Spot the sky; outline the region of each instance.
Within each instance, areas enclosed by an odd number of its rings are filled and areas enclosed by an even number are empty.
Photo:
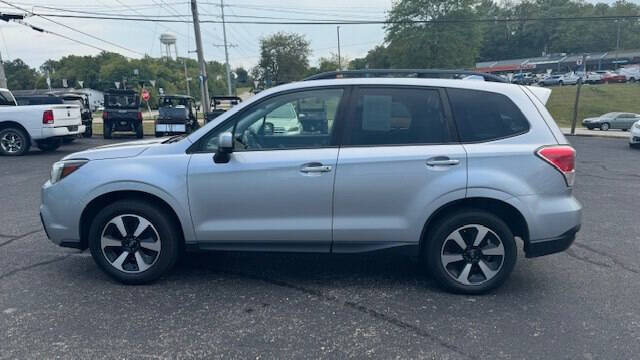
[[[31,16],[24,20],[31,24],[101,48],[135,58],[147,53],[154,57],[161,56],[160,34],[169,32],[177,36],[177,50],[180,57],[196,58],[193,24],[185,23],[177,24],[49,17],[50,19],[109,42],[103,42],[42,18]],[[325,0],[321,1],[301,0],[266,1],[262,0],[226,0],[224,9],[227,21],[243,21],[329,20],[334,19],[357,20],[383,20],[392,4],[392,0]],[[232,45],[229,49],[230,66],[252,68],[259,59],[259,40],[279,31],[302,33],[310,42],[312,51],[311,64],[316,65],[320,57],[328,57],[337,52],[337,30],[335,25],[290,25],[226,24],[228,43]],[[63,14],[84,15],[77,12],[71,13],[50,8],[115,15],[126,14],[137,17],[152,16],[186,20],[190,19],[191,13],[189,0],[7,0],[11,4],[39,14]],[[19,58],[32,67],[38,67],[48,59],[58,59],[67,55],[87,55],[98,54],[99,50],[49,34],[40,33],[20,24],[0,22],[0,53],[4,61]],[[340,25],[341,56],[348,59],[364,56],[368,50],[383,42],[384,32],[382,25]],[[202,24],[202,37],[205,59],[224,62],[223,35],[222,24]],[[201,19],[220,20],[220,0],[198,0]],[[0,11],[8,14],[22,12],[0,1]],[[248,17],[267,17],[260,19]]]

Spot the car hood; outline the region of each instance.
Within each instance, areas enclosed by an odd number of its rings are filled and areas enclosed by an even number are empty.
[[[136,141],[105,145],[68,155],[62,160],[71,159],[80,159],[99,160],[134,157],[139,155],[150,147],[153,146],[158,146],[162,144],[162,142],[167,140],[167,138],[156,138],[156,139]]]

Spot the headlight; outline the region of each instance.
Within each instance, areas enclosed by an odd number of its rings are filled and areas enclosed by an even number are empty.
[[[636,122],[634,125],[634,129],[635,128],[640,130],[640,122]]]
[[[88,162],[88,160],[82,159],[77,160],[65,160],[54,163],[52,167],[50,180],[51,184],[54,184],[66,177],[75,171]]]

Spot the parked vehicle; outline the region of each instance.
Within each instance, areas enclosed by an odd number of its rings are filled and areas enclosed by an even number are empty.
[[[640,119],[640,115],[632,113],[613,112],[592,118],[587,118],[582,121],[582,125],[590,130],[597,128],[603,131],[606,131],[610,129],[617,129],[628,130],[636,121]]]
[[[235,96],[216,96],[211,98],[211,110],[206,116],[206,123],[216,118],[227,111],[234,106],[238,105],[242,102],[242,98]]]
[[[590,84],[600,84],[603,82],[602,77],[602,75],[596,72],[588,72],[584,80],[585,83]]]
[[[634,83],[635,82],[640,80],[640,67],[632,67],[630,68],[622,68],[618,69],[618,74],[625,76],[626,80],[626,81]]]
[[[0,154],[14,156],[25,155],[33,144],[43,151],[53,151],[60,146],[64,138],[73,137],[84,132],[85,128],[81,121],[80,107],[74,105],[56,104],[28,105],[19,105],[9,90],[0,88]],[[45,96],[47,99],[56,97]]]
[[[550,76],[543,79],[542,84],[543,86],[547,86],[560,85],[560,86],[567,85],[576,85],[580,80],[581,82],[581,77],[577,75],[572,73],[566,74],[555,74]]]
[[[103,137],[111,140],[113,132],[119,131],[128,132],[134,132],[139,140],[143,135],[143,129],[142,114],[139,110],[140,104],[140,99],[138,93],[132,90],[125,90],[111,89],[104,93],[104,100],[105,108],[103,112]]]
[[[630,147],[635,148],[640,148],[640,120],[634,123],[630,130],[630,134],[629,143]]]
[[[57,95],[62,99],[65,104],[72,104],[77,105],[81,107],[81,111],[82,123],[86,129],[82,135],[86,138],[92,137],[92,125],[93,117],[88,98],[87,94],[81,93],[64,93]]]
[[[536,77],[534,76],[530,73],[520,73],[513,75],[511,82],[515,84],[524,85],[531,85],[537,82]]]
[[[517,256],[515,237],[522,238],[527,258],[563,251],[571,245],[581,224],[581,206],[573,196],[575,153],[544,106],[551,90],[496,82],[417,78],[358,78],[330,79],[318,78],[267,89],[187,136],[106,146],[69,155],[53,165],[51,179],[43,185],[41,215],[48,238],[58,245],[90,250],[97,264],[117,281],[133,284],[147,283],[166,273],[175,263],[182,249],[353,253],[402,247],[423,258],[437,282],[453,292],[481,293],[501,285],[513,270]],[[300,131],[276,132],[272,114],[284,108],[294,109]]]
[[[623,83],[627,81],[627,80],[626,76],[609,71],[596,71],[596,73],[600,74],[601,78],[602,83]]]
[[[19,106],[42,105],[64,104],[64,101],[60,98],[56,96],[52,95],[27,95],[23,96],[16,96],[15,99]]]
[[[179,134],[190,133],[199,127],[196,117],[196,113],[193,98],[185,95],[165,95],[160,97],[159,102],[159,114],[155,122],[155,133],[156,137]]]

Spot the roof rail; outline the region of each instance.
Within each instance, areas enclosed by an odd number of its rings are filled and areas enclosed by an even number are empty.
[[[475,76],[482,77],[485,81],[498,82],[507,82],[507,80],[495,75],[486,73],[462,70],[419,69],[366,69],[362,70],[334,71],[313,75],[304,79],[304,81],[313,80],[333,79],[348,78],[387,77],[426,78],[434,78],[457,79],[461,79],[467,76]]]

